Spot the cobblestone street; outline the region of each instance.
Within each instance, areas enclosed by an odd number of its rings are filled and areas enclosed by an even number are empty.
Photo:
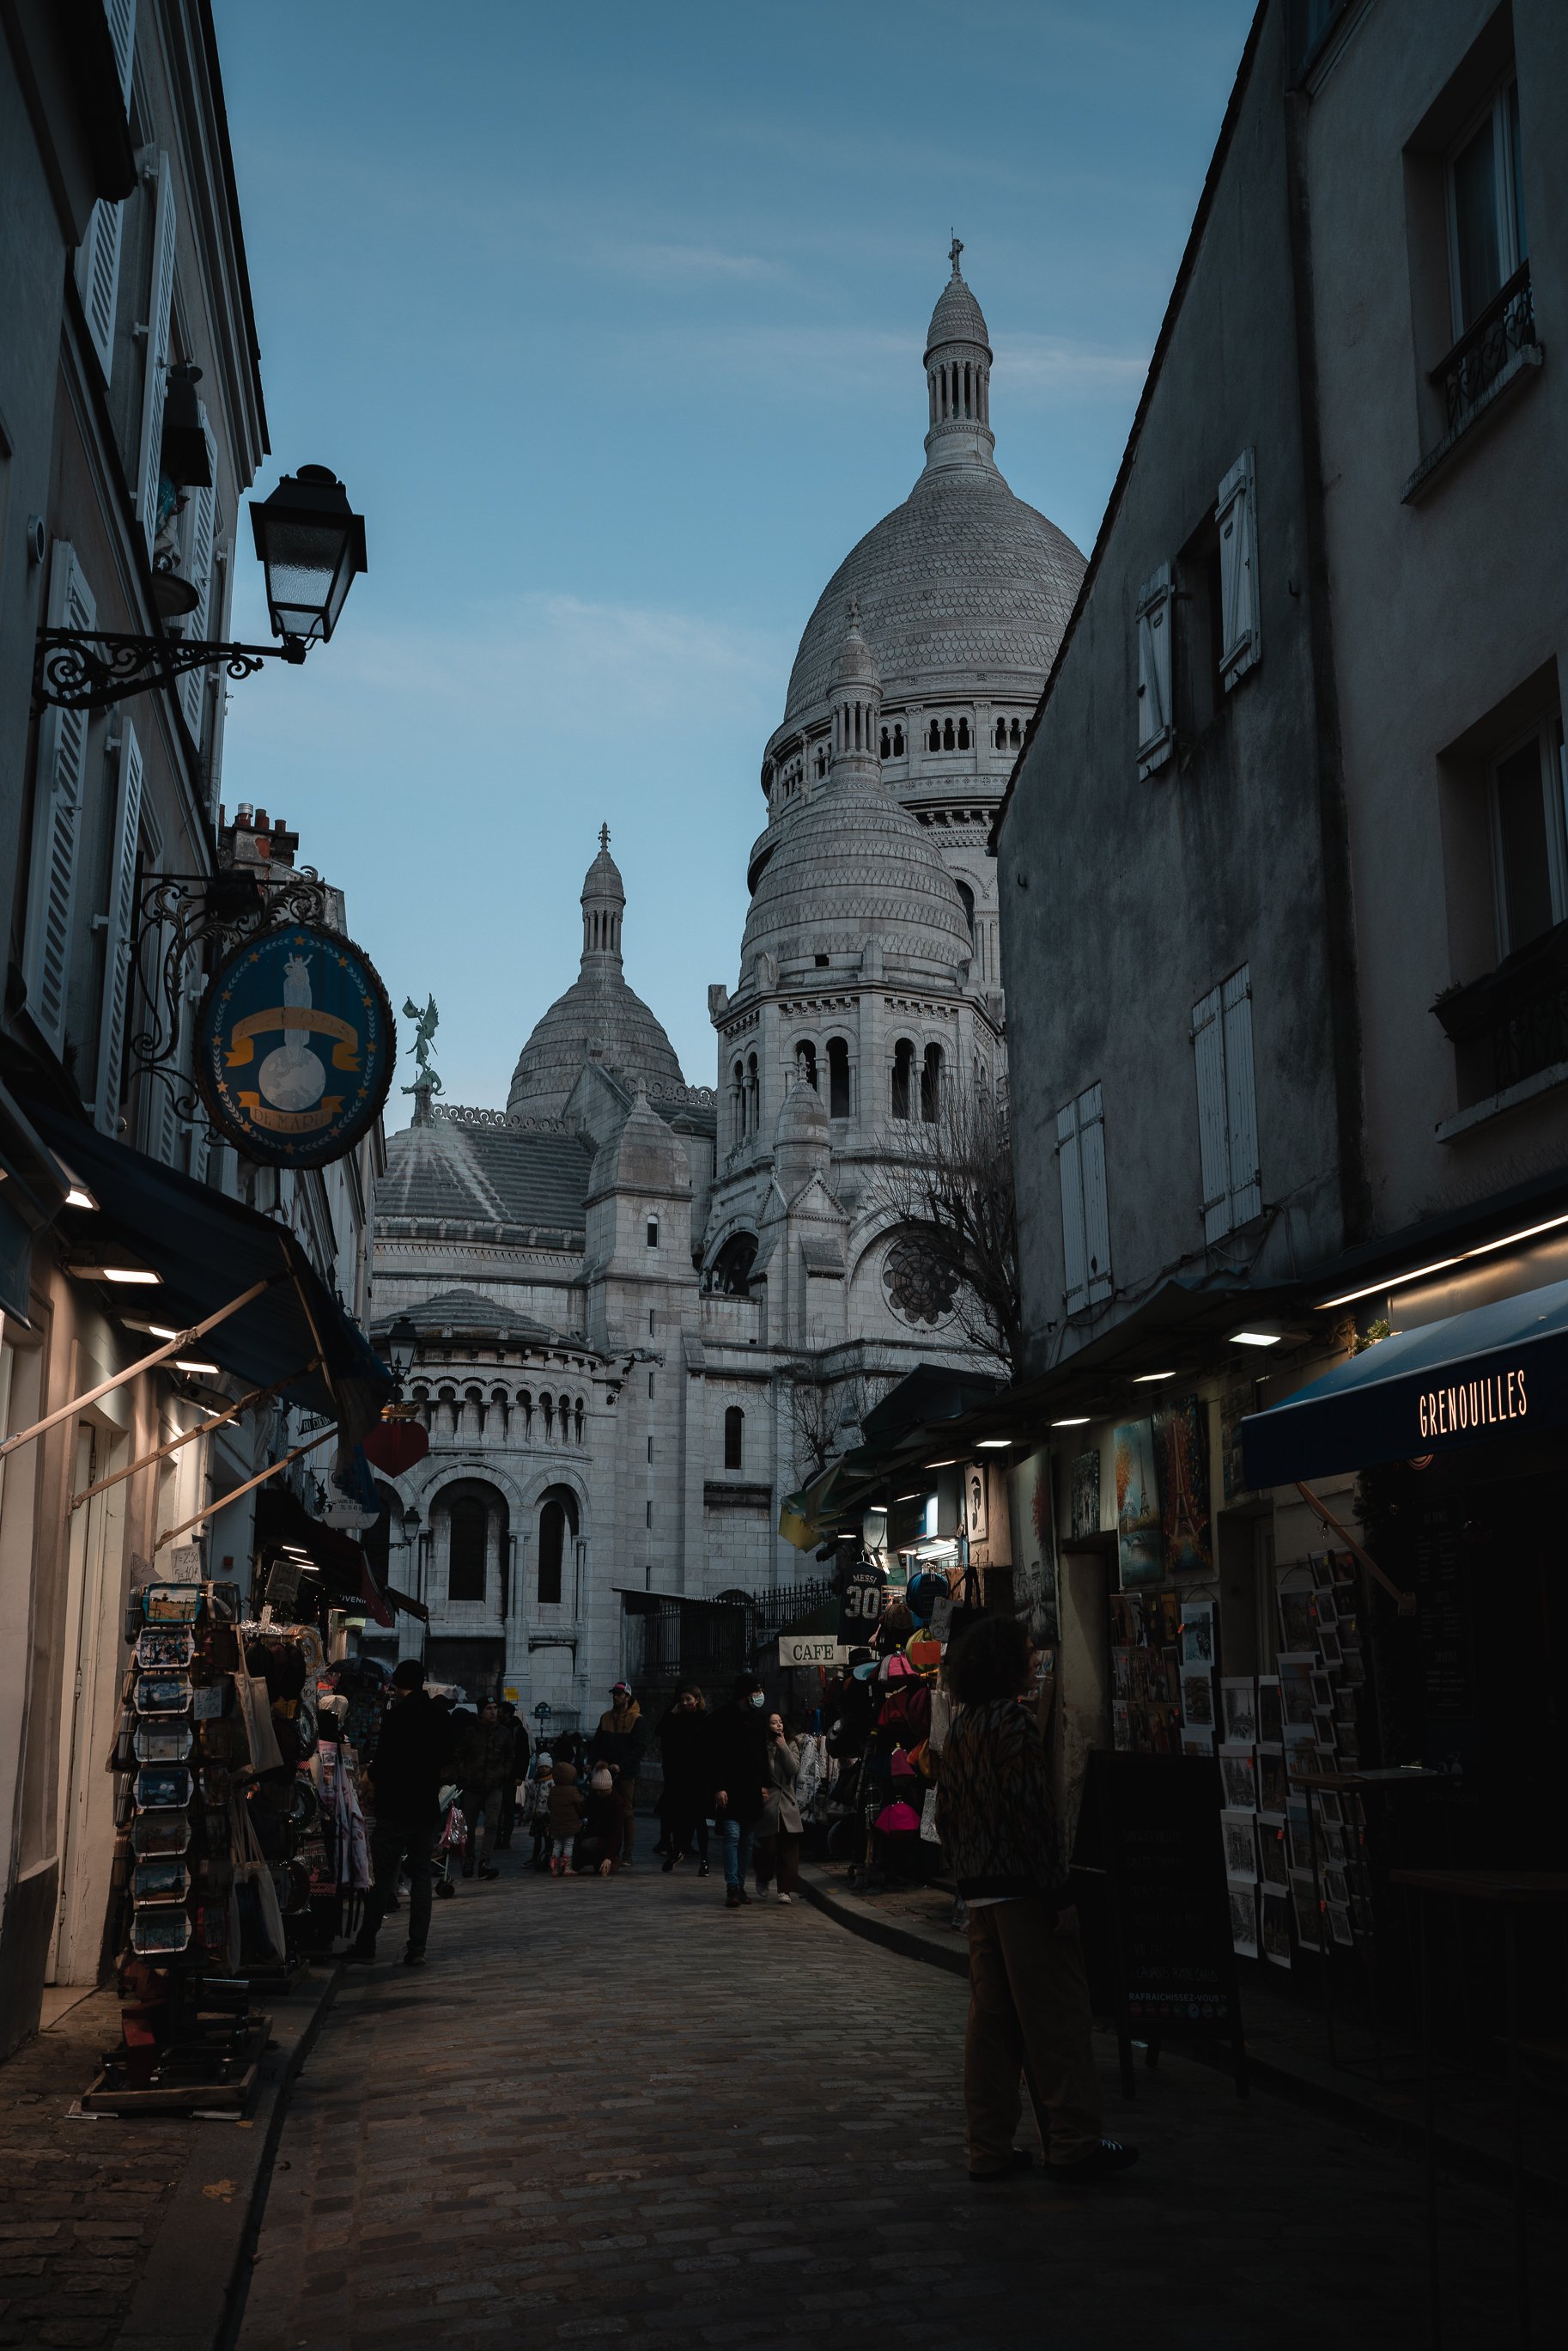
[[[438,1907],[428,1970],[404,1972],[395,1918],[382,1938],[388,1962],[348,1978],[294,2097],[265,2211],[240,2351],[322,2351],[430,2340],[466,2344],[846,2344],[1094,2346],[1156,2341],[1167,2351],[1425,2343],[1423,2174],[1418,2165],[1262,2093],[1239,2105],[1224,2075],[1179,2060],[1141,2079],[1135,2114],[1114,2088],[1113,2043],[1102,2044],[1108,2130],[1139,2141],[1144,2162],[1127,2180],[1092,2195],[1060,2193],[1037,2179],[983,2191],[966,2180],[958,2094],[966,1996],[961,1980],[862,1942],[805,1905],[725,1913],[719,1884],[641,1865],[630,1877],[559,1883],[524,1874],[513,1855],[503,1881]],[[1511,2340],[1506,2208],[1493,2195],[1450,2181],[1444,2188],[1448,2348]],[[1540,2220],[1533,2224],[1537,2311],[1558,2305]]]

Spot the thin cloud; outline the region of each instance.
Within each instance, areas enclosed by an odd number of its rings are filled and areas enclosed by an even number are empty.
[[[1114,351],[1065,338],[1010,334],[999,345],[993,377],[999,392],[1020,392],[1024,396],[1084,395],[1098,392],[1134,394],[1147,373],[1147,354]]]

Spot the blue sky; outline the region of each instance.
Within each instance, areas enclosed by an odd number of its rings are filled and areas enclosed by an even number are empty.
[[[1244,37],[1251,0],[760,0],[745,9],[698,0],[602,0],[592,9],[527,0],[215,0],[275,455],[258,487],[302,462],[330,463],[366,517],[370,563],[331,646],[233,690],[223,793],[286,816],[310,861],[348,891],[349,922],[393,994],[439,999],[438,1063],[452,1101],[498,1104],[531,1024],[576,973],[579,886],[604,819],[628,883],[627,976],[664,1020],[691,1083],[714,1081],[706,984],[736,981],[747,848],[763,821],[757,774],[801,628],[841,555],[909,489],[921,463],[923,335],[955,225],[992,335],[998,460],[1015,490],[1089,548],[1109,488]],[[241,558],[235,633],[265,632],[258,565]]]

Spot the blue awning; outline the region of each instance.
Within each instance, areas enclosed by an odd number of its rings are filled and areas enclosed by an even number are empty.
[[[1568,1281],[1547,1285],[1383,1340],[1267,1411],[1243,1418],[1241,1426],[1246,1483],[1256,1489],[1427,1455],[1475,1442],[1568,1426]]]

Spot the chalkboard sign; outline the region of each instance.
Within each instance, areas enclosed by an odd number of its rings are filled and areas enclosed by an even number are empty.
[[[1219,1825],[1221,1796],[1218,1766],[1210,1758],[1101,1751],[1092,1753],[1074,1858],[1075,1881],[1085,1919],[1092,1989],[1097,2009],[1115,2017],[1122,2051],[1124,2086],[1131,2093],[1131,2043],[1134,2036],[1147,2043],[1152,2064],[1160,2040],[1180,2030],[1223,2036],[1231,2045],[1239,2092],[1246,2089],[1245,2056]]]

